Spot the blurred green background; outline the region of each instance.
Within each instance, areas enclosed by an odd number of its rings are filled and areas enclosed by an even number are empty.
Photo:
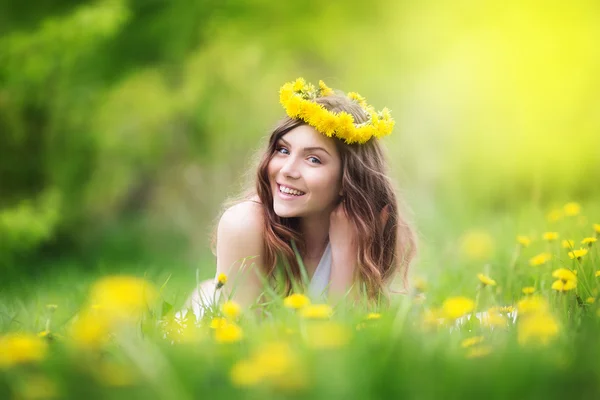
[[[474,226],[503,231],[502,216],[528,212],[546,213],[553,207],[574,199],[590,206],[600,200],[600,46],[600,4],[596,1],[368,1],[244,1],[116,0],[90,2],[54,1],[2,2],[0,10],[0,275],[0,285],[67,268],[122,268],[123,264],[176,270],[192,284],[193,270],[210,277],[215,263],[209,248],[209,237],[222,202],[245,185],[254,155],[264,147],[264,139],[283,112],[278,102],[278,89],[284,82],[303,76],[313,83],[321,79],[334,88],[362,93],[375,108],[390,107],[397,122],[393,135],[384,139],[393,172],[425,246]],[[420,260],[426,272],[441,266],[425,257]]]

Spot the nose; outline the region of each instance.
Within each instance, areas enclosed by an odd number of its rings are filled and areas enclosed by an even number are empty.
[[[296,179],[300,178],[300,174],[295,157],[288,157],[286,161],[282,167],[280,171],[283,176],[287,178]]]

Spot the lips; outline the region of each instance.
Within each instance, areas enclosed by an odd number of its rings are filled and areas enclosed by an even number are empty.
[[[302,197],[307,193],[297,190],[285,185],[281,185],[277,184],[277,192],[279,193],[279,197],[286,200]]]

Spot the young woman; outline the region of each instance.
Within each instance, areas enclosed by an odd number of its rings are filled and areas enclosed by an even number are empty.
[[[400,277],[404,292],[407,288],[408,267],[416,252],[416,242],[414,234],[399,210],[398,198],[388,175],[385,157],[379,138],[391,133],[394,123],[387,109],[377,113],[360,95],[353,93],[346,95],[334,91],[320,81],[318,86],[309,85],[301,78],[283,85],[280,91],[280,100],[287,114],[271,133],[267,148],[257,169],[255,187],[243,199],[225,210],[219,220],[216,236],[217,275],[226,274],[229,283],[217,291],[245,306],[253,304],[263,294],[265,278],[273,284],[275,275],[283,276],[284,293],[291,293],[294,281],[301,282],[303,274],[299,259],[303,264],[309,283],[308,292],[311,296],[331,299],[358,298],[362,290],[370,300],[374,300],[392,291],[389,286],[396,277]],[[193,294],[192,305],[196,314],[201,314],[201,307],[214,300],[215,282],[205,280]]]

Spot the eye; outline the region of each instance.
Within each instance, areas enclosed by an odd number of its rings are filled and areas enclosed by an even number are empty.
[[[320,160],[317,158],[313,156],[312,156],[307,159],[312,160],[316,160],[316,162],[311,161],[311,163],[322,164]]]
[[[276,150],[276,152],[278,152],[282,154],[289,154],[288,150],[284,147],[277,147]],[[281,151],[286,151],[284,152]],[[286,152],[288,153],[285,153]]]

